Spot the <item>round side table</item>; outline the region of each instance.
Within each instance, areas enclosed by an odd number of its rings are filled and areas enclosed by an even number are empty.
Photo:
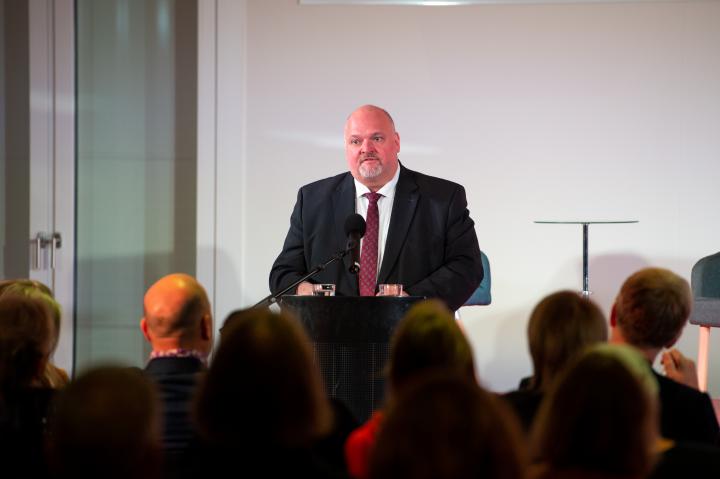
[[[552,221],[538,220],[533,223],[540,224],[577,224],[582,225],[583,235],[583,247],[582,251],[583,257],[583,288],[581,292],[582,296],[587,298],[591,293],[589,289],[588,249],[589,224],[617,224],[638,223],[640,220],[597,221]]]

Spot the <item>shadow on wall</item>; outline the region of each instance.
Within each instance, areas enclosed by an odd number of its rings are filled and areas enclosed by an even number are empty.
[[[525,362],[518,361],[523,354],[529,358],[527,347],[526,335],[527,319],[524,312],[531,310],[534,304],[522,304],[500,315],[495,315],[491,318],[486,318],[498,324],[495,328],[496,334],[495,339],[492,343],[494,350],[490,360],[484,364],[476,364],[480,380],[484,385],[498,392],[504,392],[516,389],[521,379],[531,374],[532,366]],[[518,351],[518,344],[523,344],[523,349]]]
[[[558,265],[538,289],[533,302],[518,304],[513,301],[513,295],[497,288],[507,284],[495,280],[494,301],[490,306],[478,307],[463,313],[465,327],[476,351],[476,368],[481,381],[493,390],[502,391],[514,389],[521,378],[530,375],[532,369],[527,348],[526,327],[531,311],[542,298],[561,289],[567,289],[579,292],[582,288],[582,258]],[[646,257],[629,253],[619,253],[592,256],[589,265],[591,298],[599,305],[608,319],[613,302],[623,282],[633,273],[643,268],[657,266],[669,269],[689,280],[691,267],[697,259],[677,258],[664,258],[651,262]],[[685,354],[694,359],[697,349],[697,329],[689,325],[676,346]],[[717,351],[711,351],[713,362],[720,354],[720,347]],[[711,376],[710,383],[714,389],[718,380]],[[512,304],[504,302],[508,297]],[[571,285],[563,288],[556,285]]]
[[[600,255],[590,260],[589,269],[590,289],[593,293],[591,297],[608,313],[623,282],[632,274],[641,269],[649,267],[659,267],[668,269],[684,278],[690,283],[692,265],[700,258],[662,258],[652,262],[640,256],[631,254],[616,254],[612,255]],[[582,265],[579,261],[577,266],[581,276]]]
[[[490,361],[483,365],[477,365],[481,380],[485,377],[494,377],[496,384],[498,376],[502,378],[500,390],[513,390],[524,376],[532,375],[532,367],[518,361],[521,354],[529,355],[527,348],[527,322],[534,307],[542,298],[557,291],[555,287],[546,290],[547,287],[560,284],[572,284],[577,277],[577,288],[566,288],[574,289],[579,293],[582,288],[582,258],[578,261],[570,261],[560,265],[556,272],[550,276],[545,288],[539,288],[543,292],[531,303],[513,304],[513,308],[500,315],[495,315],[488,319],[496,323],[495,331],[494,350]],[[607,318],[614,299],[623,281],[632,273],[650,265],[644,258],[631,254],[614,254],[612,255],[599,255],[592,259],[589,265],[591,298],[602,308]],[[523,343],[524,351],[518,351],[518,342]],[[495,298],[502,298],[503,294],[496,294]]]
[[[645,258],[631,253],[619,254],[600,255],[593,257],[589,260],[589,288],[591,292],[591,299],[597,303],[608,317],[613,303],[622,284],[630,275],[641,269],[652,266]],[[580,278],[582,278],[582,261],[578,261],[577,266]]]

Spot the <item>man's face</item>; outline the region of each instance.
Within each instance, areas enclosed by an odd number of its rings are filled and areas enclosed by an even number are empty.
[[[350,172],[356,180],[363,184],[373,191],[377,191],[393,178],[398,167],[398,159],[397,155],[400,149],[400,139],[391,121],[382,110],[371,108],[362,108],[355,111],[347,121],[345,128],[345,140],[346,156]]]

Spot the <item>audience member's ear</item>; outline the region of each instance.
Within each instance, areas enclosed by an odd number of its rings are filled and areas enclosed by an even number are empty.
[[[210,314],[204,314],[201,319],[200,325],[201,331],[201,338],[206,341],[212,341],[212,318]]]
[[[680,338],[682,334],[683,330],[681,329],[675,336],[672,340],[668,341],[664,346],[667,350],[673,347]]]
[[[617,327],[617,320],[616,303],[613,303],[613,305],[611,309],[610,318],[610,324],[611,328],[613,328]]]
[[[44,357],[38,359],[37,363],[37,367],[35,371],[35,377],[38,378],[42,378],[43,376],[50,359],[49,354],[45,356],[42,356]]]
[[[151,342],[150,332],[149,331],[146,319],[147,318],[143,317],[140,322],[140,328],[143,334],[143,335],[148,342]]]

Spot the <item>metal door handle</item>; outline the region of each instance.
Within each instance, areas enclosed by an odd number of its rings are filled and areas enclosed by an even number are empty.
[[[31,269],[36,270],[40,269],[40,257],[42,246],[43,248],[42,241],[42,233],[37,233],[36,237],[30,240],[33,244],[33,249],[31,258]]]
[[[50,268],[54,270],[56,267],[56,250],[62,247],[62,238],[60,232],[55,232],[51,234],[40,232],[30,241],[33,243],[33,251],[31,257],[31,268],[34,270],[39,270],[44,268],[41,264],[42,251],[49,245],[50,247]]]
[[[62,239],[60,233],[56,232],[51,235],[50,241],[50,248],[51,268],[53,271],[56,267],[56,249],[61,248],[62,244]]]

